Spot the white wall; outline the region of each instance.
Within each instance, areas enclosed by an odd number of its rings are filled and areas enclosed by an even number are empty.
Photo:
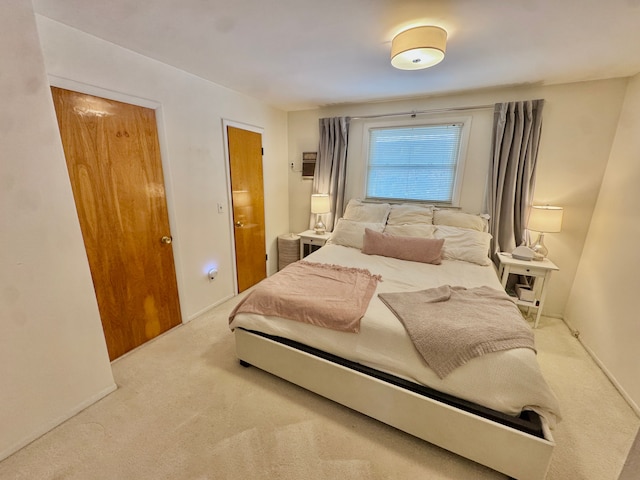
[[[0,460],[111,391],[115,388],[68,176],[30,0],[14,0],[0,3],[0,30],[2,34],[0,45],[0,146]]]
[[[579,266],[567,306],[566,321],[573,328],[579,330],[581,340],[597,359],[640,414],[640,316],[638,312],[637,298],[640,285],[638,278],[640,225],[639,211],[640,199],[640,94],[640,74],[630,81],[611,153]]]
[[[0,3],[0,58],[2,69],[0,76],[0,155],[0,209],[0,366],[0,460],[116,388],[111,370],[57,126],[48,83],[156,108],[157,112],[183,319],[189,319],[233,295],[232,250],[226,164],[222,125],[224,119],[263,128],[266,235],[269,274],[277,271],[277,236],[289,230],[288,222],[286,113],[265,104],[42,17],[35,18],[30,0],[14,0]],[[206,277],[206,270],[217,265],[220,275],[211,283]],[[217,203],[223,204],[223,214],[217,213]]]
[[[541,98],[545,99],[542,133],[538,159],[537,181],[534,203],[560,205],[565,207],[563,230],[558,234],[547,234],[545,240],[550,252],[549,257],[561,268],[552,278],[544,313],[554,316],[562,316],[578,263],[613,139],[625,92],[627,78],[606,81],[587,82],[545,87],[539,86],[504,88],[441,97],[421,98],[403,101],[335,106],[320,109],[289,113],[289,161],[294,163],[294,170],[289,169],[290,209],[290,224],[293,232],[298,232],[308,228],[311,181],[301,179],[299,171],[302,151],[318,151],[318,118],[342,115],[362,116],[436,109],[488,105],[498,102]],[[482,210],[488,163],[490,158],[492,110],[472,111],[472,136],[467,160],[462,208],[474,212]],[[362,163],[363,159],[351,155],[348,161]],[[349,141],[361,142],[357,132]],[[350,167],[350,171],[361,175],[361,169]],[[357,183],[353,178],[346,182]]]
[[[288,115],[270,106],[41,17],[37,19],[40,48],[30,0],[0,2],[1,59],[0,168],[0,361],[0,459],[112,390],[114,386],[48,87],[47,72],[58,83],[81,86],[89,92],[157,106],[182,308],[186,320],[233,294],[231,240],[222,126],[222,118],[263,127],[265,196],[269,274],[277,270],[276,238],[281,233],[306,229],[311,184],[287,166],[292,162],[298,171],[302,151],[317,150],[319,117],[345,114],[350,116],[471,105],[529,98],[547,99],[536,198],[541,203],[557,203],[566,206],[564,232],[547,238],[552,258],[563,269],[554,279],[547,306],[551,313],[561,313],[578,261],[608,157],[627,81],[620,80],[549,87],[527,87],[410,101],[334,107]],[[630,302],[612,317],[600,316],[582,326],[584,338],[595,338],[604,346],[602,356],[620,378],[629,378],[629,369],[617,368],[634,349]],[[639,149],[631,129],[640,123],[631,109],[640,107],[638,79],[632,84],[611,162],[630,166]],[[622,190],[630,199],[627,206],[638,202],[628,178],[612,167],[598,212]],[[602,238],[592,234],[576,285],[591,277],[590,260],[597,257]],[[598,273],[622,270],[622,281],[631,284],[631,269],[621,256],[617,263],[601,263]],[[595,291],[606,296],[608,307],[620,301],[619,282],[607,278],[609,287],[603,286]],[[575,288],[571,305],[588,306],[589,291]],[[598,214],[592,227],[608,233],[607,215]],[[629,211],[622,209],[614,229],[628,228]],[[221,272],[215,282],[207,281],[205,271],[215,263]],[[604,235],[605,245],[622,246],[624,240]],[[623,317],[616,331],[602,328]],[[218,202],[225,206],[222,216],[215,211]],[[611,345],[621,346],[627,351],[617,353]],[[626,188],[618,191],[617,176]]]
[[[287,183],[286,128],[286,113],[248,97],[38,15],[37,20],[48,74],[52,76],[52,83],[65,87],[72,79],[71,88],[134,103],[158,105],[158,128],[161,139],[164,170],[172,230],[180,299],[184,320],[191,318],[233,295],[233,265],[230,208],[227,189],[227,165],[222,126],[223,119],[263,128],[266,236],[269,275],[277,270],[277,236],[289,231]],[[215,281],[209,281],[206,274],[213,265],[220,271]],[[217,213],[217,203],[223,204],[223,214]]]

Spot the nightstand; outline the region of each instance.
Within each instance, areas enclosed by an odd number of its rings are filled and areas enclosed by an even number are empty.
[[[311,253],[325,245],[326,241],[331,237],[331,233],[320,234],[316,234],[313,230],[308,230],[298,234],[300,238],[300,258],[304,258]]]
[[[499,269],[498,274],[503,288],[507,288],[508,279],[510,274],[521,275],[531,279],[531,300],[519,299],[517,294],[515,300],[517,305],[537,309],[534,325],[535,329],[538,324],[542,311],[547,292],[548,282],[552,272],[560,269],[553,262],[547,259],[540,261],[533,260],[529,261],[519,260],[514,258],[508,253],[498,253],[499,265]]]

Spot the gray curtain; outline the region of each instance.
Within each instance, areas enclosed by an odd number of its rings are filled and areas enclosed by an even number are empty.
[[[494,112],[494,132],[492,150],[493,158],[490,166],[488,196],[488,207],[490,216],[489,231],[493,237],[491,248],[492,256],[495,260],[495,253],[502,251],[510,252],[516,247],[526,242],[525,231],[528,213],[533,197],[537,156],[541,130],[544,99],[496,104]]]
[[[336,219],[341,217],[344,209],[344,202],[349,121],[349,117],[335,117],[333,118],[323,118],[319,120],[320,136],[318,151],[312,189],[312,193],[329,194],[331,206],[331,213],[322,216],[328,232],[332,231]],[[315,215],[311,213],[310,228],[316,223]]]

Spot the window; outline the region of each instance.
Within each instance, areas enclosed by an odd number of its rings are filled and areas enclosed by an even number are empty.
[[[370,199],[424,201],[447,204],[456,204],[459,193],[462,164],[460,158],[466,130],[464,121],[423,125],[369,128],[368,160],[366,186],[366,197]]]

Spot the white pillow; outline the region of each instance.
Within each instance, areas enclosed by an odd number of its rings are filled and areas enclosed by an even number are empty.
[[[466,213],[460,211],[444,209],[435,209],[433,217],[433,223],[436,225],[443,225],[471,229],[482,232],[486,232],[488,229],[488,215],[478,215]]]
[[[461,260],[481,265],[490,265],[491,261],[489,255],[490,242],[492,237],[489,233],[463,228],[438,225],[434,235],[436,239],[445,239],[443,258],[451,260]]]
[[[346,220],[369,223],[386,223],[389,214],[390,206],[388,203],[364,203],[358,199],[351,199],[347,205],[343,217]]]
[[[343,219],[339,219],[330,237],[327,241],[326,244],[333,244],[362,249],[365,229],[368,228],[376,232],[382,232],[384,228],[384,223],[377,223],[357,222],[341,218]]]
[[[436,230],[436,226],[428,224],[417,224],[395,225],[387,224],[384,229],[384,233],[400,236],[418,237],[425,238],[434,238],[434,234]]]
[[[395,205],[391,205],[389,216],[387,222],[388,225],[417,224],[433,224],[433,206],[409,204],[397,204]]]

